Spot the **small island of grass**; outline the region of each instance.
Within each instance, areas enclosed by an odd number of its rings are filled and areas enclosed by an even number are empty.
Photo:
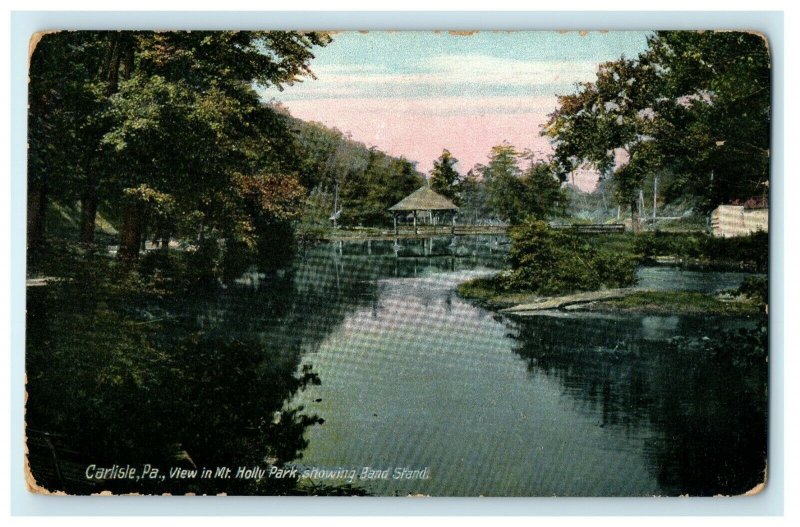
[[[734,315],[739,316],[765,314],[765,305],[757,300],[743,295],[721,294],[717,295],[691,291],[635,291],[630,294],[622,297],[582,305],[579,309],[591,311],[633,312],[647,314],[681,314]]]
[[[692,291],[649,291],[635,287],[637,266],[665,253],[678,258],[690,256],[711,263],[714,267],[745,268],[763,271],[767,261],[748,256],[760,253],[758,247],[766,244],[766,235],[730,241],[692,236],[682,244],[677,236],[664,237],[656,235],[582,236],[550,230],[544,222],[529,222],[512,230],[511,269],[494,275],[476,278],[458,285],[458,294],[487,308],[521,315],[555,309],[663,314],[755,315],[767,313],[767,278],[753,278],[746,280],[738,290],[721,293],[708,293]],[[733,250],[725,250],[730,244],[741,257],[738,261],[733,257],[720,259],[720,255],[731,255]]]

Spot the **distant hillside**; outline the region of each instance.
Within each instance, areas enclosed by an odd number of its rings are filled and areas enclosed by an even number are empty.
[[[344,133],[316,122],[307,122],[291,116],[285,108],[276,105],[276,110],[287,116],[299,150],[300,166],[300,182],[309,190],[311,206],[308,212],[310,221],[326,225],[333,210],[338,188],[338,207],[342,210],[338,220],[340,225],[386,225],[391,218],[386,209],[424,184],[424,175],[416,169],[416,164],[404,158],[391,156],[375,148],[354,140]]]

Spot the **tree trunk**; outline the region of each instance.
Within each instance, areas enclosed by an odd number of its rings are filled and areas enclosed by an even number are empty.
[[[29,249],[38,247],[44,237],[45,229],[45,221],[48,204],[47,189],[46,184],[33,185],[28,189],[27,204],[27,246]]]
[[[86,244],[93,243],[95,230],[98,202],[97,189],[88,185],[81,199],[81,212],[80,235],[80,242]]]
[[[149,223],[149,211],[146,206],[140,219],[140,226],[141,224],[140,233],[140,252],[144,252],[146,249],[146,244],[148,236],[148,232],[147,227]]]
[[[640,229],[639,213],[638,204],[636,198],[635,198],[630,201],[631,213],[631,217],[632,229],[634,233],[640,232],[641,228]]]
[[[120,260],[131,261],[135,261],[138,259],[143,228],[144,204],[137,201],[132,201],[125,206],[123,224],[120,235],[120,244],[117,256]]]

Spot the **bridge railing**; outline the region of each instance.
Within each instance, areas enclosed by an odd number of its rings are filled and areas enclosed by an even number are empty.
[[[623,224],[573,224],[571,225],[551,225],[550,227],[555,230],[559,230],[582,233],[625,233],[625,228]]]
[[[403,234],[431,235],[442,234],[469,235],[484,234],[505,234],[509,227],[505,225],[416,225],[397,225],[396,234]],[[551,225],[551,229],[580,233],[621,233],[625,232],[625,228],[623,224],[569,224],[565,225]]]
[[[482,234],[504,234],[507,230],[508,226],[498,225],[491,225],[487,226],[475,225],[418,225],[415,227],[412,225],[398,225],[396,230],[397,234],[416,234],[421,235],[452,234],[459,235]]]

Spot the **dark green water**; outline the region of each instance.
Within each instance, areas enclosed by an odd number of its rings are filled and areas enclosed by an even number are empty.
[[[389,479],[355,480],[355,484],[379,495],[418,493],[435,495],[560,496],[616,496],[742,493],[763,479],[766,438],[765,365],[754,368],[718,358],[671,341],[676,337],[715,339],[721,331],[756,325],[752,319],[711,317],[551,314],[515,320],[474,306],[455,295],[457,283],[503,266],[503,242],[493,238],[422,241],[383,242],[331,244],[310,250],[296,266],[295,294],[315,299],[305,313],[296,313],[290,326],[283,320],[271,330],[290,342],[306,338],[308,344],[301,347],[301,364],[312,364],[322,383],[304,390],[293,402],[326,419],[306,432],[309,444],[298,464],[308,468],[354,470],[360,475],[365,467],[389,472]],[[726,273],[686,274],[677,269],[640,272],[640,276],[666,284],[672,279],[677,287],[712,290],[736,286],[743,276]],[[428,470],[428,479],[393,480],[396,467]],[[328,483],[346,482],[346,478],[323,480]],[[257,276],[249,287],[258,288]]]
[[[120,293],[91,273],[47,287],[29,288],[27,302],[27,421],[33,473],[46,488],[82,494],[110,488],[117,492],[271,494],[295,493],[294,480],[201,479],[190,480],[88,482],[82,473],[88,463],[152,463],[167,469],[176,463],[175,450],[185,452],[195,467],[234,467],[273,463],[340,472],[336,478],[313,477],[314,483],[338,487],[347,482],[377,495],[619,496],[741,494],[763,480],[766,450],[766,363],[761,339],[729,334],[741,328],[756,328],[760,321],[743,318],[607,315],[556,312],[514,319],[477,307],[457,296],[456,285],[470,278],[505,268],[506,240],[488,236],[324,244],[307,250],[290,267],[269,273],[248,272],[221,291],[169,295]],[[744,274],[687,272],[676,268],[648,268],[639,271],[642,287],[715,291],[738,286]],[[396,468],[420,471],[426,479],[393,479]],[[360,479],[365,467],[387,478]],[[53,441],[61,468],[53,471]],[[336,492],[335,487],[317,488],[320,493]]]

